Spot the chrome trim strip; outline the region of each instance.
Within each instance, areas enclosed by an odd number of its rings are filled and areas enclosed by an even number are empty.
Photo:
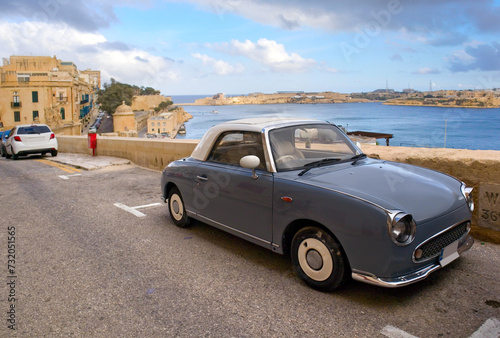
[[[208,218],[190,211],[187,211],[188,215],[194,215],[194,216],[202,221],[204,220],[211,223],[216,224],[219,226],[232,231],[236,232],[240,234],[258,241],[266,244],[267,245],[272,245],[272,243],[270,242],[257,237],[241,231],[230,227],[221,223]]]
[[[416,250],[420,248],[422,246],[436,237],[440,235],[465,222],[471,222],[470,218],[456,223],[436,234],[417,245],[414,250],[412,254],[412,261],[415,263],[422,263],[432,259],[438,256],[439,255],[435,255],[431,257],[421,260],[416,261],[415,258],[415,254]],[[466,236],[468,236],[470,229],[465,233],[457,240],[460,241]]]
[[[427,278],[429,274],[437,270],[442,267],[439,265],[433,264],[415,272],[407,275],[398,277],[390,278],[380,278],[370,273],[357,270],[353,269],[352,276],[353,279],[362,282],[383,287],[390,288],[395,288],[405,286],[419,281]]]
[[[422,280],[428,277],[433,272],[441,268],[440,264],[432,264],[410,274],[398,277],[388,278],[380,278],[371,273],[353,269],[352,272],[352,278],[357,281],[388,288],[395,288],[405,286]],[[471,248],[474,242],[473,236],[467,235],[467,237],[457,250],[458,254],[460,255]]]

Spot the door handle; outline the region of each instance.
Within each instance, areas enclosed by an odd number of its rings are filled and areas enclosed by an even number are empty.
[[[197,179],[203,181],[208,181],[208,178],[205,176],[203,176],[197,175]]]

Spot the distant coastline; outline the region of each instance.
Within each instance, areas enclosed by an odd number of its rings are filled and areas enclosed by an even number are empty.
[[[500,108],[500,89],[485,90],[441,91],[420,92],[411,90],[406,90],[402,92],[396,92],[390,89],[386,89],[365,93],[355,93],[347,94],[332,92],[307,93],[305,92],[279,92],[271,94],[259,93],[253,93],[246,95],[227,96],[223,93],[219,93],[212,96],[203,97],[199,97],[190,102],[175,103],[176,105],[185,106],[212,106],[235,105],[283,104],[316,104],[349,103],[380,102],[386,105],[417,106],[459,108]]]

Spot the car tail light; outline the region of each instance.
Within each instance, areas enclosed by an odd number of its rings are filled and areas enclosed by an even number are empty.
[[[19,136],[15,136],[14,139],[16,141],[21,142],[22,141],[20,137]]]
[[[55,137],[54,133],[53,133],[50,135],[50,139],[54,139]]]

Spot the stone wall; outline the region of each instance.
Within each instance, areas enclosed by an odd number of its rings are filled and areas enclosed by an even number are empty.
[[[161,170],[169,163],[173,161],[190,155],[198,143],[198,140],[153,139],[139,138],[115,137],[103,137],[97,136],[97,142],[96,155],[118,157],[128,159],[137,165],[148,168],[157,170]],[[88,143],[87,136],[58,136],[59,151],[63,152],[87,154],[92,155],[92,150],[88,148]]]
[[[171,97],[169,97],[161,95],[142,95],[140,96],[135,96],[133,97],[131,106],[134,111],[143,110],[152,110],[156,107],[158,107],[161,102],[170,101],[171,101]]]
[[[444,172],[457,178],[474,188],[475,209],[473,213],[473,224],[472,235],[478,240],[487,240],[494,243],[500,243],[500,151],[463,150],[459,149],[433,149],[377,146],[363,145],[362,150],[371,157],[412,164]],[[98,137],[96,155],[125,158],[140,166],[161,171],[170,162],[190,155],[200,140],[150,139],[111,137]],[[59,151],[73,153],[92,154],[92,149],[88,149],[87,136],[58,136]]]

